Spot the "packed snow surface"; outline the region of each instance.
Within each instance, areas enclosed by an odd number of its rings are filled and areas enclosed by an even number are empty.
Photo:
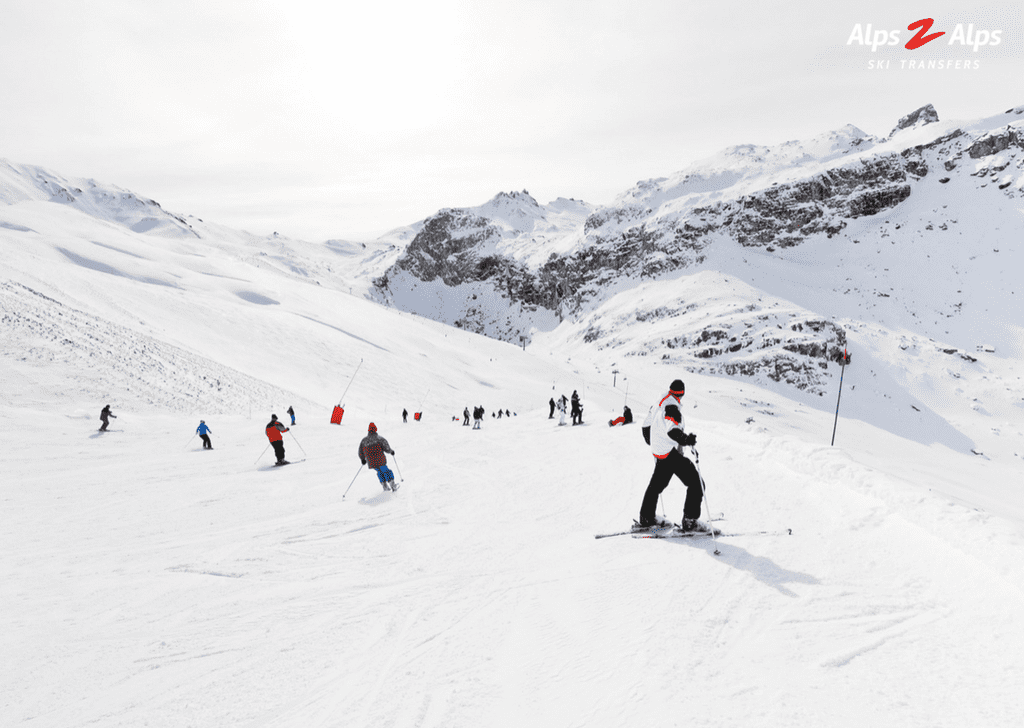
[[[557,335],[523,349],[384,308],[352,294],[337,249],[219,237],[202,227],[203,239],[140,231],[60,204],[13,197],[0,211],[0,382],[0,415],[4,424],[0,582],[0,709],[3,725],[36,727],[243,726],[248,728],[522,726],[1018,726],[1024,711],[1024,469],[1011,444],[989,459],[942,435],[988,416],[1012,443],[1023,428],[1019,392],[1007,394],[996,414],[921,422],[930,431],[908,438],[841,412],[831,448],[836,390],[824,405],[737,380],[697,375],[639,357],[618,362]],[[627,401],[639,421],[676,376],[686,380],[685,428],[697,434],[709,515],[724,514],[721,539],[659,540],[593,536],[630,528],[654,464],[637,424],[608,427]],[[878,377],[856,359],[844,372],[843,406],[857,413],[860,394],[914,402],[895,378]],[[399,491],[387,494],[356,456],[370,421],[392,445]],[[263,426],[292,405],[298,422],[284,437],[289,466],[274,468]],[[548,416],[548,399],[575,391],[584,399],[584,426],[560,426]],[[661,513],[680,519],[684,492],[675,481],[662,497]],[[1019,361],[1000,352],[990,363],[1007,383],[1019,372]],[[480,405],[488,412],[480,431],[462,425],[462,410]],[[211,427],[213,450],[204,451],[194,434],[201,418]],[[111,432],[97,433],[102,405],[112,406]],[[986,387],[980,376],[963,370],[963,387]],[[331,409],[344,397],[344,420],[330,425]]]

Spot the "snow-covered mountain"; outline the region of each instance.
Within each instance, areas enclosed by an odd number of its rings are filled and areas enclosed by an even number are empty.
[[[0,165],[0,422],[4,422],[0,591],[0,703],[6,723],[41,727],[231,725],[301,728],[313,726],[623,726],[659,722],[715,726],[1018,725],[1024,649],[1021,355],[1013,343],[1016,239],[1001,236],[989,253],[958,235],[968,225],[991,225],[995,207],[931,211],[933,230],[892,243],[916,222],[895,213],[917,196],[986,181],[1008,148],[977,160],[987,177],[912,184],[912,197],[877,218],[853,218],[832,238],[818,232],[794,246],[743,245],[723,234],[699,250],[704,261],[647,275],[594,267],[608,282],[591,297],[556,288],[558,309],[526,302],[508,308],[507,333],[530,317],[544,326],[526,348],[371,301],[372,280],[383,275],[429,289],[397,264],[402,256],[438,271],[424,313],[456,315],[459,290],[485,315],[484,293],[526,291],[549,260],[578,260],[595,241],[586,223],[606,210],[567,199],[541,206],[522,192],[402,228],[370,244],[254,235],[168,212],[138,195],[21,165]],[[685,426],[699,435],[706,517],[722,512],[723,539],[672,542],[592,536],[629,527],[650,477],[652,458],[636,426],[606,426],[628,403],[639,417],[676,376],[686,379]],[[389,440],[401,490],[386,495],[355,454],[371,420]],[[299,417],[286,439],[288,467],[270,467],[263,424],[292,405]],[[585,425],[560,428],[548,415],[548,399],[575,390],[583,397]],[[464,406],[513,412],[474,431],[459,424]],[[850,347],[835,447],[829,447],[840,371],[833,352]],[[695,196],[714,196],[726,172],[677,183]],[[478,280],[471,275],[474,237],[497,273]],[[678,520],[684,495],[676,484],[663,493],[661,512]],[[200,417],[212,428],[214,450],[202,450],[194,434]],[[118,415],[109,433],[95,432],[103,403]],[[734,185],[754,184],[754,168],[736,162]],[[342,394],[346,412],[340,427],[328,419]],[[812,151],[821,159],[837,153],[827,138]],[[925,133],[912,122],[893,138]],[[613,236],[611,217],[594,230]]]
[[[904,413],[938,412],[943,421],[954,417],[944,392],[913,383],[922,357],[931,376],[957,392],[964,365],[1014,391],[996,357],[1022,355],[1024,296],[1017,271],[1024,269],[1024,219],[1018,202],[1024,192],[1024,106],[968,123],[943,122],[929,105],[901,118],[887,136],[872,136],[851,125],[805,140],[774,146],[736,145],[672,175],[639,182],[607,206],[573,203],[572,214],[560,217],[525,194],[501,195],[477,208],[445,210],[426,220],[376,285],[376,297],[390,305],[510,342],[531,341],[566,352],[586,352],[621,366],[638,357],[670,362],[687,370],[744,377],[763,386],[786,385],[816,397],[837,389],[844,350],[876,375],[905,383],[907,397],[897,404],[880,391],[862,416],[879,406],[885,413],[872,421],[899,421]]]
[[[502,194],[478,208],[443,210],[427,220],[377,286],[380,296],[394,305],[513,342],[553,328],[560,320],[594,310],[622,288],[702,270],[741,266],[744,256],[766,254],[778,261],[800,260],[787,276],[817,286],[821,272],[836,268],[834,259],[808,266],[822,252],[857,260],[856,246],[884,243],[898,248],[877,254],[885,284],[917,270],[915,245],[944,249],[943,242],[955,243],[962,254],[953,258],[965,269],[980,267],[966,264],[1016,236],[1022,219],[1014,203],[1023,190],[1024,106],[968,124],[941,123],[930,105],[901,118],[888,137],[873,137],[850,125],[806,141],[787,142],[776,147],[745,145],[731,147],[668,177],[641,181],[604,207],[561,201],[542,207],[526,193]],[[887,293],[894,285],[860,291],[859,296],[890,296],[884,317],[901,319],[932,304],[911,292]],[[953,297],[945,274],[938,281],[940,298]],[[439,309],[421,301],[437,297],[447,301]],[[848,286],[831,288],[830,295],[849,295]],[[940,303],[942,310],[956,306],[953,300]]]

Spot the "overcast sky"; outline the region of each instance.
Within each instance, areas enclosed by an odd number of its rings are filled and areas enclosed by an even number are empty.
[[[93,0],[86,2],[0,0],[0,158],[111,183],[157,200],[165,209],[260,233],[277,232],[306,239],[361,238],[422,219],[442,208],[481,204],[500,191],[527,190],[542,204],[561,196],[607,204],[638,180],[667,175],[727,146],[744,143],[771,144],[812,136],[850,123],[872,134],[887,135],[899,117],[931,102],[943,119],[974,119],[1024,104],[1021,4],[997,3],[965,9],[964,2],[753,3],[658,0],[523,1],[314,2],[310,0],[213,0],[209,2]],[[947,35],[914,52],[904,49],[910,23],[930,16]],[[900,33],[901,44],[876,48],[848,42],[857,24]],[[990,32],[1001,30],[999,46],[949,45],[956,23]],[[900,62],[926,58],[977,63],[978,68],[908,70]],[[869,61],[891,60],[888,69],[869,70]]]

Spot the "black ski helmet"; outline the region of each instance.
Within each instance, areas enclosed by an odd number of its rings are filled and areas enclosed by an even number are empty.
[[[683,396],[685,392],[685,386],[682,380],[676,378],[671,384],[669,388],[669,393],[678,396]]]

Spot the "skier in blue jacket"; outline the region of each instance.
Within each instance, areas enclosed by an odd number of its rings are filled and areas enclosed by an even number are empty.
[[[212,431],[206,424],[202,419],[196,431],[200,436],[203,442],[203,449],[213,449],[208,433],[212,433]]]

